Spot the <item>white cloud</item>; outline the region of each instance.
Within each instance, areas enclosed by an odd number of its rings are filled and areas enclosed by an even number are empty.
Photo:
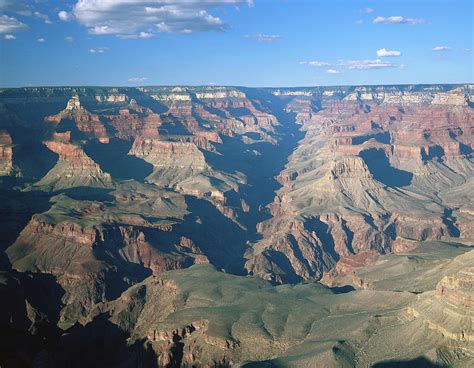
[[[38,11],[33,12],[34,16],[38,18],[43,20],[45,24],[50,24],[54,23],[49,19],[49,16]]]
[[[89,53],[98,54],[96,53],[100,54],[104,53],[110,49],[107,47],[94,47],[96,48],[91,48],[89,49]]]
[[[451,51],[451,48],[447,46],[436,46],[431,50],[436,51]]]
[[[404,24],[413,25],[422,24],[425,22],[423,19],[411,18],[405,18],[402,16],[388,16],[390,17],[377,16],[373,21],[374,24]]]
[[[195,32],[212,31],[223,31],[228,28],[227,24],[219,18],[210,14],[209,11],[221,6],[231,4],[237,5],[245,3],[252,7],[253,1],[237,0],[117,0],[78,0],[73,9],[72,13],[79,23],[87,27],[90,34],[97,35],[117,35],[123,38],[138,38],[140,33],[167,32],[181,33],[186,34]]]
[[[15,36],[10,34],[6,34],[4,37],[5,40],[15,40],[16,38]]]
[[[340,72],[338,70],[334,69],[328,69],[327,68],[326,73],[331,74],[339,74]]]
[[[313,61],[302,61],[298,64],[305,65],[306,65],[314,67],[318,67],[327,66],[331,65],[331,63],[323,61],[315,60]]]
[[[0,17],[0,33],[13,33],[26,30],[28,27],[27,25],[17,20],[16,18],[7,16],[8,15],[3,15],[1,16]]]
[[[374,69],[389,68],[393,68],[400,67],[400,64],[396,63],[383,61],[380,59],[376,59],[374,60],[343,60],[339,62],[339,65],[347,67],[348,69],[365,70]]]
[[[66,11],[63,10],[58,12],[58,18],[62,21],[66,22],[72,19],[72,14]]]
[[[399,51],[392,50],[388,50],[384,48],[383,48],[376,51],[377,57],[396,57],[401,56],[401,52]]]
[[[64,38],[65,41],[70,43],[73,42],[74,42],[74,38],[70,36],[68,36]]]
[[[253,35],[247,35],[244,37],[253,39],[259,42],[264,42],[269,43],[277,41],[282,39],[283,38],[281,35],[271,34],[257,34]]]
[[[380,59],[370,60],[367,59],[363,60],[339,60],[338,62],[332,63],[324,61],[303,61],[299,64],[306,65],[316,67],[328,66],[341,67],[353,70],[367,70],[371,69],[392,68],[400,68],[405,67],[405,65],[392,62],[383,61]],[[332,73],[328,71],[336,69],[328,69],[327,72]]]
[[[148,77],[133,77],[128,79],[128,82],[132,83],[136,83],[143,82],[148,79],[146,78]]]
[[[139,38],[144,39],[148,39],[153,37],[153,33],[147,32],[143,32],[143,31],[138,34],[138,36]]]
[[[44,43],[46,40],[43,38],[38,38],[37,41],[39,43]]]
[[[365,8],[360,9],[360,12],[364,14],[369,14],[374,12],[375,11],[374,9],[369,7],[365,7]]]
[[[355,22],[357,25],[361,25],[365,22],[361,19],[360,19]]]

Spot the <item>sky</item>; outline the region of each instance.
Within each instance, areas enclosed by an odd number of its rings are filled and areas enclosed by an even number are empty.
[[[269,87],[335,85],[462,83],[473,83],[473,40],[474,0],[73,0],[0,0],[0,87],[51,86],[225,85]]]

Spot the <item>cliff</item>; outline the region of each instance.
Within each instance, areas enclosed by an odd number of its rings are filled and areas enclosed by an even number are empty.
[[[0,176],[4,176],[8,175],[12,172],[13,166],[13,156],[12,141],[11,137],[8,132],[4,130],[0,130]]]
[[[109,187],[113,184],[110,174],[103,172],[98,165],[85,153],[81,147],[69,142],[70,138],[70,131],[63,133],[55,133],[51,141],[45,141],[44,143],[50,150],[58,155],[58,160],[56,164],[41,180],[34,184],[37,187],[52,191],[69,188],[80,187]]]

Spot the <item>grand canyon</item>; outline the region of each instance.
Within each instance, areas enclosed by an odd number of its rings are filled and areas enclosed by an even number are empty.
[[[294,88],[194,87],[33,87],[0,89],[0,337],[1,367],[52,367],[473,367],[474,355],[474,84],[431,84]]]

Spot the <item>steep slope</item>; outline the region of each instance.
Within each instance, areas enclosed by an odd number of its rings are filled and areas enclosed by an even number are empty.
[[[54,153],[58,154],[59,158],[57,164],[38,182],[34,186],[45,190],[54,191],[70,188],[79,187],[96,187],[100,188],[111,187],[112,181],[110,174],[103,172],[97,163],[96,163],[85,153],[81,147],[70,142],[71,132],[66,132],[62,133],[54,133],[52,140],[43,143]]]

